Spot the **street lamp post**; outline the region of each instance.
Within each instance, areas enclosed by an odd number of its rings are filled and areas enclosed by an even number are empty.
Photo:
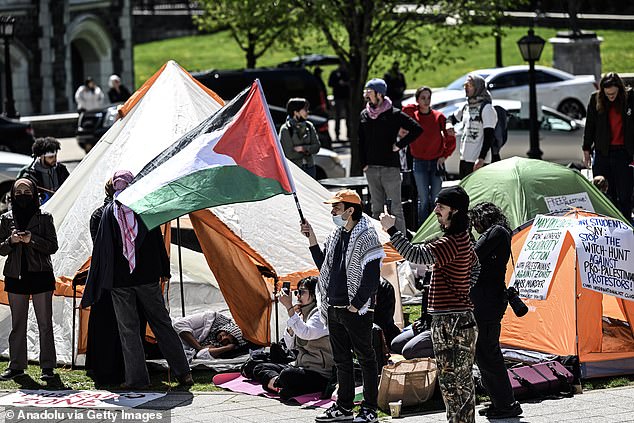
[[[524,60],[529,62],[529,70],[528,74],[529,80],[529,113],[530,135],[530,147],[528,153],[528,157],[534,159],[541,159],[543,153],[539,147],[539,125],[537,117],[537,102],[535,72],[535,62],[539,60],[546,41],[540,37],[535,35],[532,26],[528,31],[528,35],[521,38],[517,43]]]
[[[17,118],[18,116],[15,107],[12,84],[12,76],[10,60],[10,42],[14,32],[15,17],[10,16],[0,16],[0,37],[2,37],[4,41],[5,63],[5,92],[4,112],[7,117],[12,118]]]

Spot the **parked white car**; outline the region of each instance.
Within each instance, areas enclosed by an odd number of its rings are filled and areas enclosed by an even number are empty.
[[[585,117],[587,104],[591,93],[599,88],[593,75],[573,75],[557,69],[540,66],[536,66],[536,79],[537,101],[543,105],[559,111],[573,118],[578,119]],[[488,88],[494,99],[500,99],[517,100],[523,102],[529,102],[528,73],[528,65],[483,69],[474,71],[485,79]],[[465,97],[463,85],[467,75],[463,75],[448,85],[445,89],[433,91],[431,106],[435,109],[441,109],[451,104],[464,101]],[[414,98],[410,98],[403,104],[416,102]]]
[[[573,119],[547,106],[542,106],[539,131],[540,149],[543,153],[542,159],[548,161],[566,165],[570,163],[582,163],[583,154],[581,149],[584,125],[581,121]],[[508,140],[501,150],[500,154],[503,159],[515,156],[526,157],[529,149],[529,124],[528,113],[521,113],[521,103],[517,101],[501,100],[494,100],[493,104],[498,105],[506,109],[508,114]],[[446,160],[446,171],[451,176],[459,175],[461,125],[455,126],[457,141],[456,151]],[[440,110],[447,116],[465,105],[464,102],[450,105]],[[490,153],[486,161],[490,163]]]

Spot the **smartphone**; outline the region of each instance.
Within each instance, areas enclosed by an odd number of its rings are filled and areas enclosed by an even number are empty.
[[[392,207],[392,200],[388,198],[385,202],[385,206],[388,214],[392,215],[391,205]]]
[[[290,295],[290,282],[286,281],[287,282],[283,282],[282,286],[282,290],[286,295]]]

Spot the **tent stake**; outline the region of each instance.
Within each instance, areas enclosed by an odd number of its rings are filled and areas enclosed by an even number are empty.
[[[177,228],[177,233],[178,255],[179,270],[180,284],[181,308],[182,317],[185,317],[185,300],[184,296],[183,275],[182,266],[181,243],[181,235],[180,222],[180,218],[176,218]]]

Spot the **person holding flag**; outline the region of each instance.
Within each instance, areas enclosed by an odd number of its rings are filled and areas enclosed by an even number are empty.
[[[316,417],[316,422],[330,422],[353,421],[354,393],[353,350],[361,366],[363,381],[363,402],[354,423],[377,422],[378,375],[377,363],[372,343],[373,314],[380,277],[381,260],[386,256],[377,234],[369,219],[362,214],[362,200],[354,190],[341,190],[324,203],[332,205],[331,213],[333,221],[337,227],[326,239],[323,251],[319,245],[310,223],[302,218],[301,231],[307,237],[313,259],[320,271],[317,295],[321,318],[328,327],[339,387],[337,402],[323,413]]]

